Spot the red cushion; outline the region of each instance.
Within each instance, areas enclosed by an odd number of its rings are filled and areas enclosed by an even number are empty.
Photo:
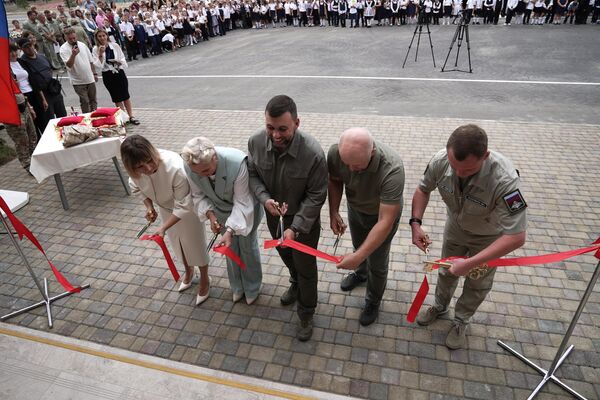
[[[114,115],[119,109],[120,108],[97,108],[91,115],[92,118],[97,117],[105,117]]]
[[[85,118],[82,116],[71,116],[67,117],[64,117],[59,120],[57,124],[59,127],[72,125],[75,124],[79,124]]]
[[[98,127],[108,125],[116,125],[116,119],[114,115],[113,115],[102,118],[93,120],[92,122],[92,126],[94,127]]]

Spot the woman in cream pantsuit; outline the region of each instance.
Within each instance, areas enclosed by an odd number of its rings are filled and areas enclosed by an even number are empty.
[[[194,264],[200,267],[200,283],[196,302],[197,306],[209,297],[210,281],[208,274],[208,256],[206,250],[206,245],[204,227],[193,210],[193,203],[190,189],[184,168],[184,162],[178,154],[165,150],[158,150],[146,139],[139,135],[133,135],[126,138],[120,147],[123,163],[130,176],[129,183],[134,194],[141,194],[144,198],[143,202],[146,207],[146,220],[155,221],[157,217],[154,205],[158,206],[161,216],[162,224],[155,233],[163,237],[166,233],[177,256],[185,265],[186,272],[178,291],[183,291],[191,286],[192,282]]]

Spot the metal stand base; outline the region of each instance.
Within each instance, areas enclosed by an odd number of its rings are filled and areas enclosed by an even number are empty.
[[[24,264],[38,289],[43,298],[42,301],[0,317],[0,321],[4,321],[12,317],[26,312],[41,306],[45,304],[49,328],[52,328],[53,324],[51,309],[51,303],[54,301],[72,294],[71,292],[65,292],[51,298],[49,295],[48,284],[46,277],[43,281],[43,286],[36,275],[28,260],[11,230],[6,218],[0,213],[0,221],[5,230],[8,234],[8,236],[22,259]],[[85,289],[91,286],[88,284],[81,286],[81,289]]]
[[[22,309],[14,311],[10,313],[0,317],[0,321],[4,322],[5,321],[13,317],[29,311],[44,305],[46,306],[46,311],[48,320],[48,324],[49,328],[53,328],[53,322],[51,308],[51,303],[55,301],[73,294],[75,294],[70,292],[64,292],[60,294],[53,297],[49,297],[47,280],[48,279],[44,278],[44,292],[45,296],[48,300],[45,299],[37,303],[28,306]],[[90,287],[90,284],[87,284],[80,287],[82,290]]]
[[[523,362],[536,370],[544,377],[528,398],[530,400],[536,396],[547,382],[552,381],[573,396],[582,400],[586,400],[586,398],[556,378],[555,373],[558,368],[568,356],[575,346],[572,345],[566,348],[569,340],[580,316],[592,292],[600,274],[600,261],[599,261],[585,291],[574,315],[559,347],[550,367],[546,370],[537,365],[501,341],[497,342],[500,346],[518,358]],[[595,256],[600,259],[600,249]]]
[[[549,371],[542,368],[498,339],[497,344],[513,355],[518,358],[524,363],[528,365],[534,369],[544,377],[528,398],[529,399],[533,399],[539,392],[547,382],[552,381],[573,396],[582,400],[587,400],[584,396],[572,389],[553,374],[549,374]],[[556,370],[570,354],[574,347],[571,344],[560,358],[555,369]]]

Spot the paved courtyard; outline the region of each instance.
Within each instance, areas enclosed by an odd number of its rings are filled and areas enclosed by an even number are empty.
[[[293,307],[281,307],[278,299],[287,286],[288,273],[274,251],[262,252],[264,279],[262,293],[255,305],[232,304],[223,257],[214,254],[209,266],[213,282],[210,298],[200,307],[194,307],[194,289],[179,295],[160,252],[153,244],[133,239],[137,230],[144,224],[142,201],[125,195],[110,160],[64,174],[63,180],[72,209],[63,211],[52,179],[38,185],[14,161],[0,168],[0,188],[28,191],[32,202],[17,214],[41,240],[52,260],[71,281],[79,284],[90,283],[92,288],[54,303],[54,333],[192,364],[340,394],[375,399],[524,399],[540,379],[537,374],[495,344],[499,338],[548,368],[594,268],[596,259],[588,255],[557,264],[534,268],[514,267],[497,272],[495,287],[470,326],[467,350],[449,351],[443,343],[450,321],[445,319],[425,328],[405,322],[406,312],[422,278],[420,253],[410,244],[410,233],[406,224],[412,193],[430,157],[443,146],[450,132],[461,123],[479,122],[490,135],[490,147],[510,157],[521,172],[529,219],[528,242],[515,255],[531,255],[585,246],[600,236],[600,160],[600,129],[597,125],[375,116],[306,113],[302,103],[298,104],[303,128],[317,137],[324,148],[328,148],[345,128],[358,125],[369,127],[376,137],[397,149],[404,160],[407,175],[403,221],[393,245],[391,269],[379,320],[370,327],[361,327],[357,320],[364,300],[365,287],[346,293],[339,290],[341,275],[330,263],[319,263],[319,304],[315,318],[316,328],[312,340],[303,344],[294,339],[296,319]],[[261,111],[212,111],[160,109],[139,111],[138,116],[144,123],[128,131],[146,135],[156,146],[177,151],[194,135],[206,135],[219,144],[245,149],[247,137],[264,123]],[[600,294],[593,293],[571,340],[576,349],[556,374],[590,399],[600,397]],[[0,240],[0,313],[37,301],[39,296],[15,251],[5,237]],[[436,193],[423,220],[434,242],[432,252],[439,255],[446,209]],[[48,329],[44,313],[38,309],[8,322],[44,331]],[[28,243],[23,246],[41,276],[52,275],[36,251]],[[328,211],[324,208],[321,250],[332,251],[333,236],[328,227]],[[552,383],[544,389],[541,399],[570,398]],[[351,242],[346,234],[339,252],[349,251]],[[61,288],[51,279],[51,291],[56,294]],[[268,237],[263,223],[260,229],[261,240]]]

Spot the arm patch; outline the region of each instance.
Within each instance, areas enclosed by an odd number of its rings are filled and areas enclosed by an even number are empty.
[[[505,195],[503,199],[510,213],[514,214],[519,212],[527,207],[527,205],[519,189],[516,190]]]

